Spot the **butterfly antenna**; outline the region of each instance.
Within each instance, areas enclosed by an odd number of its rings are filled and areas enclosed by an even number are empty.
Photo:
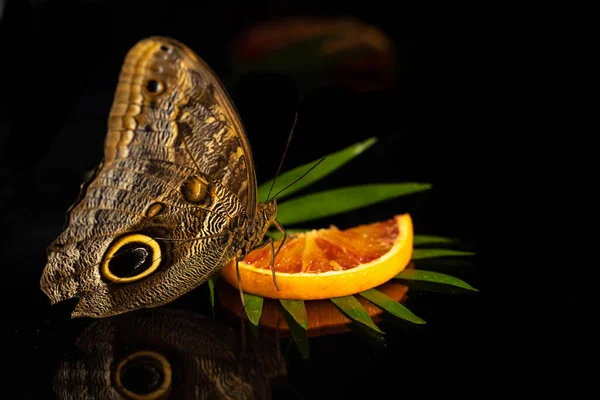
[[[293,124],[289,134],[285,148],[276,173],[271,186],[267,197],[267,201],[269,201],[270,195],[274,187],[277,178],[279,174],[281,169],[288,150],[297,121],[297,119],[298,115],[296,111]]]
[[[315,168],[322,162],[327,158],[325,157],[324,157],[318,161],[310,168],[299,177],[291,183],[289,184],[274,195],[273,198],[275,198],[281,193],[302,179]]]

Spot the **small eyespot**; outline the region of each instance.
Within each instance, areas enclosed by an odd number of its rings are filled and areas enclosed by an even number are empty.
[[[101,263],[100,272],[105,279],[114,283],[128,283],[137,281],[152,274],[157,270],[161,263],[161,257],[162,253],[159,244],[152,238],[143,234],[136,233],[123,236],[114,241],[109,247],[105,254]]]
[[[153,217],[157,215],[163,213],[166,208],[165,204],[164,204],[160,202],[154,202],[147,208],[146,212],[146,216],[149,217]]]
[[[168,359],[155,351],[137,351],[119,362],[115,370],[115,387],[125,398],[134,399],[146,399],[151,400],[163,398],[170,389],[172,382],[172,370]]]
[[[185,200],[191,203],[196,204],[201,204],[205,199],[209,193],[209,182],[203,178],[197,175],[192,175],[185,180],[182,184],[180,188],[181,193]]]
[[[164,85],[159,81],[152,79],[147,81],[146,86],[146,90],[150,93],[154,94],[158,94],[162,92],[164,89]]]
[[[161,51],[168,52],[169,52],[172,50],[168,47],[163,45],[160,47]]]

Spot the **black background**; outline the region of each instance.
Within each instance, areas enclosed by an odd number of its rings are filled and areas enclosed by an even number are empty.
[[[65,211],[77,195],[83,172],[93,168],[101,158],[107,118],[121,64],[128,49],[139,39],[153,35],[168,35],[185,43],[207,61],[220,77],[228,75],[227,48],[232,38],[249,25],[282,15],[354,16],[383,30],[396,45],[400,68],[394,88],[363,94],[332,85],[301,99],[289,76],[247,75],[231,89],[252,145],[259,183],[275,174],[296,111],[299,119],[283,169],[290,168],[374,135],[380,142],[350,164],[313,187],[317,190],[335,186],[375,182],[414,181],[433,183],[432,191],[317,222],[320,227],[333,223],[343,228],[383,219],[408,210],[414,218],[416,233],[461,237],[469,249],[483,252],[478,229],[485,207],[480,200],[480,188],[487,177],[476,157],[480,151],[477,86],[467,80],[477,75],[478,51],[466,29],[462,10],[422,10],[396,3],[393,8],[386,2],[285,2],[210,2],[8,1],[0,25],[2,82],[1,128],[2,214],[5,236],[2,242],[4,326],[14,338],[8,358],[21,368],[36,366],[16,379],[24,393],[33,393],[32,380],[45,392],[57,362],[84,322],[68,320],[71,304],[51,306],[39,287],[39,278],[45,262],[45,248],[62,229]],[[455,392],[470,391],[474,383],[487,378],[489,344],[483,332],[487,283],[482,277],[482,257],[477,255],[475,265],[448,271],[482,290],[478,295],[414,292],[409,307],[429,323],[419,334],[409,328],[394,331],[387,349],[374,349],[352,337],[315,340],[313,367],[307,370],[292,362],[290,381],[308,398],[318,398],[317,394],[353,394],[350,382],[356,379],[373,383],[373,391],[403,390],[401,379],[418,381],[452,379]],[[187,307],[204,299],[204,292],[190,295],[177,304]],[[421,386],[426,393],[436,387]]]

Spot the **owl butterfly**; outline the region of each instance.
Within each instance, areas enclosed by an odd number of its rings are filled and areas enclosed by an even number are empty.
[[[80,298],[71,317],[106,317],[141,308],[155,307],[170,302],[200,285],[232,259],[241,260],[248,252],[270,242],[262,240],[271,223],[286,234],[275,218],[277,206],[275,199],[258,204],[256,176],[250,146],[237,112],[222,84],[206,63],[184,44],[170,38],[152,37],[140,41],[126,54],[109,117],[104,149],[104,158],[90,179],[82,185],[79,198],[68,211],[66,228],[47,249],[48,259],[40,281],[41,287],[53,304],[70,298]]]

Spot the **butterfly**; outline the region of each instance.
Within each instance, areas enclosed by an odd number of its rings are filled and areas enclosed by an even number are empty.
[[[274,251],[272,239],[263,241],[266,231],[273,225],[286,236],[283,227],[276,219],[277,207],[275,198],[259,203],[257,197],[257,182],[250,145],[240,118],[225,88],[207,64],[187,46],[175,39],[155,36],[141,40],[130,49],[124,60],[109,117],[103,159],[91,176],[81,187],[79,197],[67,212],[67,221],[63,231],[47,248],[47,261],[40,280],[41,288],[53,304],[72,298],[80,299],[70,316],[102,318],[138,309],[164,305],[199,286],[233,259],[240,261],[251,250],[270,243],[274,259],[282,244]],[[277,286],[273,267],[273,283]]]

